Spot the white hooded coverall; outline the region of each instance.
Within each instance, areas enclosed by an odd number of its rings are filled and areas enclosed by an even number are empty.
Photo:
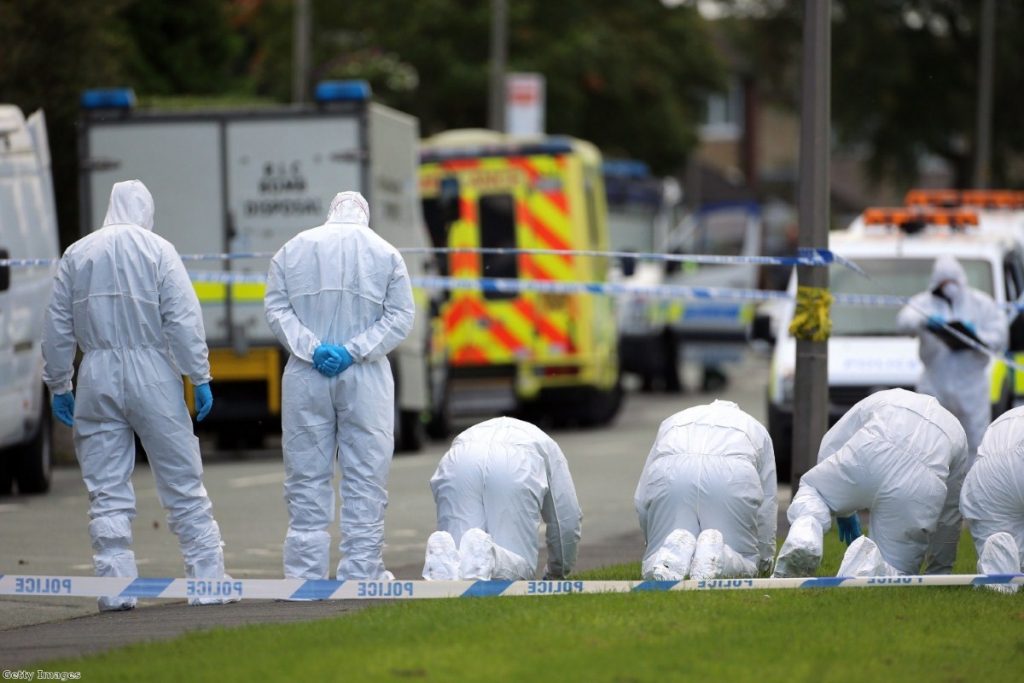
[[[211,381],[205,334],[198,300],[179,255],[169,242],[152,232],[155,203],[144,184],[135,180],[114,184],[103,227],[69,246],[60,262],[46,319],[43,342],[44,380],[53,396],[71,391],[76,345],[83,353],[78,375],[73,432],[76,453],[90,500],[90,526],[96,575],[136,577],[137,571],[132,545],[131,521],[137,512],[131,478],[135,461],[134,430],[148,455],[160,501],[167,511],[169,527],[178,537],[188,577],[219,578],[224,576],[222,541],[203,482],[200,449],[183,396],[183,372],[196,386]],[[135,598],[100,598],[101,610],[134,607]]]
[[[977,552],[979,573],[991,574],[1018,573],[1024,566],[1024,407],[1019,407],[1002,414],[987,430],[979,448],[977,459],[966,477],[960,499],[961,511],[969,526]],[[1016,590],[1015,586],[1000,586],[999,588]]]
[[[644,466],[634,497],[634,502],[647,545],[644,557],[644,578],[652,579],[650,560],[674,530],[683,529],[698,538],[704,530],[717,529],[724,540],[721,577],[753,576],[769,569],[774,556],[777,521],[777,483],[773,447],[767,430],[755,419],[743,411],[733,402],[717,400],[710,404],[692,407],[675,414],[661,423],[656,439]]]
[[[777,569],[784,569],[783,557],[789,545],[802,540],[794,537],[798,519],[811,516],[820,528],[816,542],[821,547],[821,534],[830,528],[832,515],[846,517],[862,509],[870,509],[870,538],[881,556],[883,575],[917,573],[925,559],[927,573],[951,573],[954,564],[961,523],[958,498],[968,464],[966,435],[954,416],[933,397],[900,389],[878,391],[853,406],[826,434],[820,446],[817,465],[804,474],[786,515],[793,526],[782,548]]]
[[[461,433],[441,460],[430,482],[437,509],[437,529],[450,533],[457,545],[468,530],[477,528],[489,533],[494,542],[495,558],[493,580],[528,580],[535,577],[539,552],[538,534],[542,519],[546,524],[546,541],[548,553],[547,577],[560,578],[569,574],[575,566],[578,544],[581,537],[582,515],[566,459],[556,442],[535,425],[513,418],[499,417],[478,424]]]
[[[940,316],[950,322],[957,321],[975,324],[977,337],[991,350],[1000,353],[1007,347],[1008,321],[1006,315],[990,296],[968,286],[966,272],[954,257],[946,255],[936,259],[928,291],[915,295],[899,313],[898,324],[902,330],[919,336],[919,354],[925,369],[917,385],[917,391],[933,396],[960,421],[966,433],[972,461],[991,418],[990,385],[986,372],[989,357],[974,349],[952,350],[937,336],[926,329],[928,315]],[[933,292],[940,284],[949,279],[957,284],[955,296],[948,299]]]
[[[268,324],[290,354],[283,376],[282,428],[286,478],[284,488],[290,519],[283,552],[285,577],[313,579],[328,578],[330,547],[329,525],[335,513],[332,478],[337,453],[341,472],[341,559],[337,567],[338,579],[378,579],[386,576],[382,557],[387,476],[393,452],[394,382],[387,355],[411,332],[415,311],[407,267],[397,250],[369,228],[369,207],[358,192],[341,192],[334,198],[325,225],[302,232],[287,242],[272,258],[264,307]],[[321,343],[343,345],[354,360],[353,366],[328,379],[312,366],[313,353]]]

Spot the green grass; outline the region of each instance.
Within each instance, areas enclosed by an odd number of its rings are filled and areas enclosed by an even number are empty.
[[[281,626],[255,626],[187,635],[169,642],[133,646],[98,656],[50,663],[41,669],[82,671],[82,680],[181,680],[516,681],[663,681],[667,680],[846,681],[1018,681],[1024,672],[1024,595],[1009,596],[965,588],[887,588],[799,591],[685,592],[441,600],[394,603],[331,620]],[[581,574],[586,579],[638,579],[638,562]],[[833,533],[829,536],[822,573],[834,572],[842,553]],[[956,571],[974,573],[973,549],[965,537]]]

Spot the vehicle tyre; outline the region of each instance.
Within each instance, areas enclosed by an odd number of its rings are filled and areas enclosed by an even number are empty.
[[[397,421],[400,426],[396,430],[400,435],[400,440],[396,440],[397,450],[410,453],[421,451],[425,441],[425,430],[420,411],[412,410],[399,410],[397,417]]]
[[[11,495],[13,484],[13,469],[12,464],[13,458],[13,454],[7,451],[0,451],[0,497]]]
[[[768,402],[768,431],[772,441],[775,458],[777,479],[780,482],[790,482],[792,477],[792,450],[793,432],[792,415],[780,410]]]
[[[19,494],[40,494],[49,490],[52,477],[52,426],[48,401],[44,400],[41,414],[36,433],[29,442],[13,449],[9,461],[14,467],[14,477],[17,483]]]
[[[446,440],[452,431],[452,423],[450,409],[450,397],[447,379],[447,372],[440,381],[444,385],[436,389],[432,383],[430,394],[432,399],[429,419],[425,425],[425,433],[434,440]],[[432,374],[431,376],[432,381],[436,381]]]

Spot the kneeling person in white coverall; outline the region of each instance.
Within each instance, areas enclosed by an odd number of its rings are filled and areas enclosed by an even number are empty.
[[[290,522],[283,548],[284,573],[287,578],[324,579],[329,575],[330,537],[328,528],[335,514],[333,475],[336,455],[341,469],[341,558],[336,570],[338,579],[393,579],[385,569],[382,557],[387,478],[394,447],[394,382],[387,355],[405,339],[413,326],[415,310],[406,264],[396,249],[370,229],[369,206],[359,192],[341,192],[333,199],[325,225],[302,232],[287,242],[271,260],[265,304],[266,321],[290,354],[284,373],[282,389],[282,422],[286,499]]]
[[[977,571],[984,574],[1009,574],[1024,571],[1024,407],[1019,407],[1003,414],[988,428],[980,445],[977,458],[966,478],[960,498],[961,511],[969,526],[978,555]],[[1003,592],[1016,592],[1018,586],[992,585],[988,587]]]
[[[819,450],[817,465],[802,476],[798,490],[787,512],[791,527],[776,564],[775,577],[812,576],[822,559],[823,533],[831,527],[831,516],[836,514],[840,537],[848,546],[838,576],[889,576],[919,573],[923,560],[930,575],[952,572],[962,520],[958,503],[968,461],[967,438],[957,419],[933,397],[900,389],[876,392],[855,405],[826,433]],[[862,536],[857,511],[869,508],[871,538]]]
[[[692,407],[670,417],[662,423],[636,489],[635,505],[647,545],[642,567],[644,579],[669,580],[747,577],[769,574],[775,551],[775,535],[777,523],[776,476],[773,448],[768,432],[761,424],[730,401],[715,400],[712,404]]]
[[[567,576],[574,569],[581,532],[582,514],[565,457],[554,440],[534,425],[514,418],[502,417],[485,421],[461,433],[441,460],[430,482],[437,508],[437,530],[428,540],[423,576],[429,580],[477,579],[484,580],[529,580],[535,577],[539,551],[538,537],[541,521],[545,521],[548,561],[545,578],[555,579]]]
[[[44,364],[43,378],[52,395],[55,417],[73,427],[75,449],[90,500],[90,525],[96,575],[135,578],[138,574],[132,546],[131,522],[137,512],[131,478],[135,461],[134,433],[139,435],[155,478],[157,494],[167,513],[169,527],[178,537],[188,577],[219,579],[225,577],[221,536],[203,482],[200,449],[183,396],[182,373],[193,382],[199,421],[206,416],[212,405],[208,353],[199,302],[179,255],[168,241],[153,233],[154,203],[148,189],[138,180],[115,183],[103,227],[70,246],[60,261],[46,318],[42,349]],[[137,598],[101,597],[98,604],[103,611],[134,608]],[[84,352],[78,372],[77,396],[71,392],[76,346]],[[189,598],[189,604],[213,604],[225,601],[218,598]]]

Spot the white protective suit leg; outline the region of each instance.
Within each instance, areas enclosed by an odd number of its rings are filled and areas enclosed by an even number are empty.
[[[1020,552],[1024,552],[1024,460],[1015,454],[1009,456],[993,453],[979,459],[967,475],[960,497],[960,506],[970,529],[978,558],[983,555],[986,542],[994,535],[1002,532],[1010,534]],[[1019,559],[1024,566],[1024,554]],[[1011,437],[1010,442],[1015,443],[1016,439]]]
[[[460,556],[453,537],[447,531],[436,531],[428,538],[425,559],[422,575],[425,580],[458,580]]]
[[[849,577],[888,577],[895,576],[900,573],[885,561],[876,544],[869,538],[865,536],[860,536],[851,544],[844,555],[842,562],[836,576]]]
[[[992,535],[985,541],[977,563],[977,572],[983,574],[1011,574],[1021,572],[1022,566],[1020,550],[1012,535],[1006,532],[999,532]],[[1015,593],[1019,590],[1019,585],[986,585],[988,589],[1004,593]]]
[[[186,406],[181,397],[183,390],[181,379],[169,364],[161,364],[161,358],[146,358],[154,354],[137,352],[125,355],[126,374],[135,363],[147,363],[150,381],[143,385],[144,396],[134,389],[129,390],[128,411],[129,419],[146,451],[156,483],[157,494],[167,513],[168,527],[177,536],[184,561],[186,576],[191,578],[220,579],[225,577],[222,537],[212,512],[212,505],[202,481],[202,465],[199,444]],[[226,601],[219,598],[191,598],[189,604],[220,604]],[[153,402],[159,396],[161,407],[159,411],[152,410]],[[158,368],[163,370],[159,378],[153,377]]]
[[[775,565],[773,577],[778,578],[809,577],[814,575],[820,565],[823,554],[823,527],[815,516],[806,515],[796,519],[791,525],[790,530],[780,550]]]
[[[325,579],[329,578],[330,536],[328,529],[334,514],[333,470],[336,451],[336,417],[330,389],[331,381],[294,357],[287,364],[282,383],[282,441],[285,470],[284,493],[290,520],[283,548],[283,569],[286,578]]]
[[[705,529],[696,540],[696,546],[690,570],[690,579],[705,580],[721,578],[744,578],[756,576],[757,571],[757,565],[733,550],[724,540],[723,534],[715,529]]]
[[[642,502],[644,513],[640,516],[647,541],[646,562],[663,546],[668,536],[676,530],[685,529],[696,538],[703,530],[714,529],[720,533],[731,554],[738,554],[741,560],[737,566],[745,567],[749,561],[756,570],[758,559],[757,515],[763,499],[763,489],[756,470],[741,459],[693,455],[660,458],[651,465]]]
[[[92,540],[94,569],[97,576],[137,577],[138,573],[132,546],[131,522],[136,513],[134,492],[131,480],[135,459],[134,435],[119,409],[120,400],[96,381],[99,377],[91,369],[96,359],[91,353],[81,364],[73,432],[76,454],[90,501],[90,535]],[[136,598],[99,597],[99,610],[104,611],[131,609],[137,604]],[[120,363],[113,366],[117,372],[115,379],[120,384]],[[94,380],[83,382],[83,377]]]
[[[342,579],[385,580],[387,575],[383,560],[385,509],[387,505],[387,478],[394,451],[394,382],[388,361],[383,359],[375,362],[355,364],[336,378],[335,405],[337,412],[337,438],[342,479],[340,484],[341,504],[341,558],[337,567],[337,578]]]
[[[464,452],[444,458],[431,482],[437,508],[438,529],[449,532],[460,545],[460,555],[465,534],[473,528],[485,530],[493,542],[495,561],[492,578],[500,580],[529,580],[535,577],[539,552],[538,537],[546,477],[538,470],[539,460],[507,456],[499,448],[490,454]]]
[[[677,529],[668,535],[663,544],[652,553],[645,558],[642,564],[642,575],[645,580],[670,581],[677,581],[685,579],[689,571],[693,558],[697,542],[692,533],[685,529]]]

